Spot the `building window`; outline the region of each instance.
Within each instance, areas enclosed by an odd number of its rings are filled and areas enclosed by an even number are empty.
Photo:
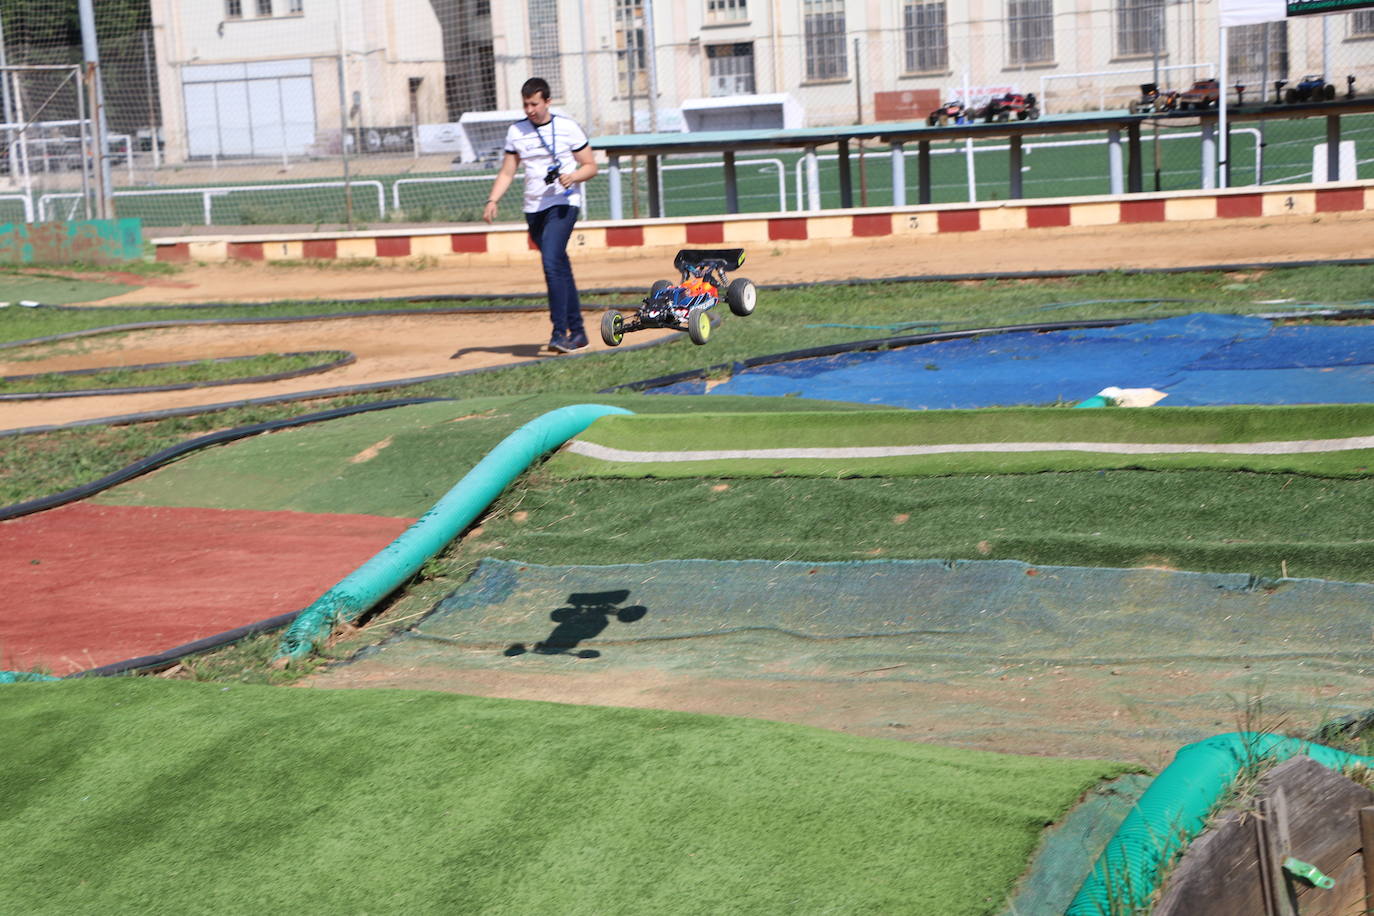
[[[1167,40],[1164,16],[1164,0],[1118,0],[1116,30],[1118,55],[1122,57],[1142,56],[1167,53]]]
[[[234,20],[241,19],[243,15],[242,4],[242,0],[225,0],[225,20]]]
[[[709,73],[709,95],[715,97],[749,94],[755,93],[753,44],[748,42],[706,46]]]
[[[304,0],[288,0],[288,13],[292,15],[303,15],[303,6]]]
[[[647,91],[647,61],[642,0],[616,0],[615,8],[618,85],[621,96],[639,95]]]
[[[1289,61],[1287,22],[1282,21],[1238,26],[1228,29],[1228,66],[1233,79],[1237,82],[1255,88],[1250,98],[1265,98],[1272,89],[1272,81],[1288,77]]]
[[[272,0],[257,0],[256,7],[258,17],[270,17],[273,15],[272,8]]]
[[[1053,9],[1053,0],[1008,0],[1009,61],[1013,66],[1054,62]]]
[[[948,69],[948,40],[946,3],[941,0],[934,2],[927,0],[907,0],[904,11],[905,72],[944,71]]]
[[[747,0],[707,0],[706,17],[706,24],[720,24],[740,22],[748,20]]]
[[[1365,37],[1374,36],[1374,10],[1355,12],[1351,14],[1350,29],[1352,36]]]
[[[542,78],[548,82],[552,97],[562,97],[561,74],[561,61],[557,5],[557,0],[529,0],[528,6],[530,41],[531,75]]]
[[[844,4],[843,0],[803,0],[806,76],[808,80],[842,79],[847,77],[847,58]]]

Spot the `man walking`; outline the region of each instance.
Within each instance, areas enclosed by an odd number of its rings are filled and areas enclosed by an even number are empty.
[[[524,164],[524,212],[530,236],[541,254],[553,331],[548,347],[557,353],[583,351],[588,345],[576,286],[566,248],[583,202],[581,185],[598,172],[585,131],[575,121],[549,112],[550,88],[545,80],[531,77],[520,89],[526,118],[511,125],[506,136],[503,161],[483,211],[483,219],[490,224],[497,215],[498,202],[515,178],[517,167]]]

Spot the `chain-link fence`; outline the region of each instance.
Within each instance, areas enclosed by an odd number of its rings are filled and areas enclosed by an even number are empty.
[[[1037,116],[1140,106],[1143,83],[1169,94],[1221,75],[1216,3],[1201,0],[1012,0],[996,5],[898,0],[875,6],[832,0],[725,0],[649,5],[642,0],[532,0],[504,5],[468,0],[221,0],[102,0],[94,6],[102,95],[87,88],[75,0],[6,0],[0,12],[0,222],[83,216],[104,175],[94,167],[95,105],[102,104],[108,127],[105,161],[117,215],[141,217],[149,227],[475,222],[488,193],[505,128],[520,115],[519,85],[530,75],[544,76],[554,88],[554,109],[578,119],[592,136],[741,127],[827,126],[921,119],[947,99],[978,107],[1003,94],[1033,95]],[[1374,93],[1374,8],[1228,30],[1229,104],[1358,98]],[[1231,179],[1236,184],[1312,181],[1314,147],[1327,139],[1324,117],[1239,124],[1232,138]],[[1035,197],[1108,192],[1106,136],[1087,133],[1027,138],[1024,194]],[[1008,195],[1005,140],[934,144],[934,200],[991,199]],[[796,150],[741,154],[740,208],[748,213],[800,209],[808,198]],[[667,214],[725,212],[718,157],[674,157],[660,171]],[[1201,186],[1198,124],[1147,128],[1149,186],[1173,189]],[[856,202],[882,206],[893,201],[888,153],[869,147],[856,163]],[[1341,139],[1353,143],[1348,174],[1374,178],[1374,114],[1344,115]],[[622,192],[627,215],[648,207],[642,164],[631,161]],[[838,206],[837,168],[821,151],[822,206]],[[588,216],[609,216],[606,182],[589,186]],[[1197,105],[1213,104],[1223,89],[1202,82]],[[502,219],[519,219],[517,194],[503,203]]]

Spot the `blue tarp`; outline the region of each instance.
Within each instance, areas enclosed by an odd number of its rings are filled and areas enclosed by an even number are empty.
[[[1266,319],[1201,313],[1113,328],[995,334],[880,351],[801,360],[749,369],[711,390],[713,394],[799,397],[918,408],[960,408],[1077,403],[1110,386],[1155,389],[1168,393],[1161,406],[1374,402],[1374,326],[1279,326]],[[703,394],[704,382],[690,382],[660,389],[656,393]]]

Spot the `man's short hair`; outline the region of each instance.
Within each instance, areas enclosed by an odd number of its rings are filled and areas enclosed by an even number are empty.
[[[530,98],[536,95],[540,95],[547,100],[551,98],[551,91],[548,82],[542,78],[535,77],[526,80],[521,88],[521,98]]]

